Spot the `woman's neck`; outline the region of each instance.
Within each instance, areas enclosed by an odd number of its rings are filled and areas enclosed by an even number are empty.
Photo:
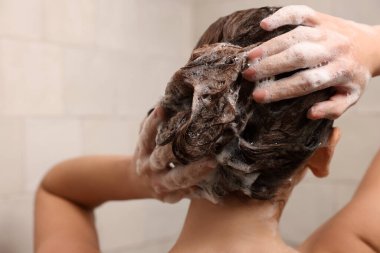
[[[185,253],[190,252],[194,253],[201,252],[206,252],[211,253],[216,252],[220,253],[243,252],[258,252],[263,253],[268,252],[272,253],[293,252],[297,252],[288,247],[283,241],[278,232],[278,222],[283,206],[282,202],[259,201],[255,200],[243,201],[235,198],[225,199],[223,203],[215,205],[205,200],[192,200],[184,226],[180,236],[172,250],[169,252],[174,253],[178,252]]]

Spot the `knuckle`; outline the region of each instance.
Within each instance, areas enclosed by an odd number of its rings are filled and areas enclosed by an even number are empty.
[[[338,61],[336,68],[335,67],[333,71],[337,74],[335,74],[338,79],[342,79],[342,81],[346,81],[347,82],[353,79],[354,79],[355,66],[356,65],[352,63],[347,61],[340,61],[339,63]]]
[[[334,41],[335,41],[335,48],[341,52],[348,52],[350,50],[351,46],[351,42],[349,38],[345,36],[340,34],[336,34]]]
[[[353,78],[353,75],[351,70],[347,68],[343,68],[340,70],[340,74],[343,79],[343,80],[348,81]]]
[[[304,95],[304,93],[308,93],[314,86],[309,80],[306,79],[298,85],[299,89],[299,91],[301,91]]]
[[[300,88],[304,92],[305,92],[309,91],[315,87],[319,86],[321,83],[318,78],[316,78],[310,73],[304,72],[300,74],[301,76],[301,80],[303,80],[299,83],[301,83]]]
[[[343,112],[339,109],[333,109],[327,114],[329,115],[329,119],[335,120],[336,119],[340,117],[342,113]]]
[[[166,189],[161,183],[157,182],[153,182],[152,184],[152,188],[155,194],[159,195],[163,194],[166,190]]]
[[[326,31],[322,30],[318,28],[310,28],[310,36],[312,40],[319,41],[325,40],[327,38],[327,34]]]
[[[176,188],[180,188],[186,184],[187,180],[187,176],[182,173],[184,172],[177,170],[176,171],[172,171],[172,173],[168,179],[168,184]]]
[[[184,177],[180,177],[176,178],[174,181],[173,179],[173,183],[174,183],[176,187],[181,187],[185,185],[187,181],[188,180]]]
[[[169,188],[175,187],[177,186],[175,178],[171,175],[170,175],[166,177],[165,182],[166,187]]]
[[[310,85],[311,87],[315,87],[316,88],[325,85],[330,82],[333,78],[333,76],[328,70],[324,69],[315,69],[305,73],[305,78]]]
[[[295,46],[290,52],[290,57],[294,59],[295,64],[300,65],[304,65],[306,62],[306,57],[305,53],[300,46]]]
[[[302,34],[307,36],[308,35],[312,34],[314,29],[310,27],[306,26],[298,26],[296,29],[300,32],[302,32]]]

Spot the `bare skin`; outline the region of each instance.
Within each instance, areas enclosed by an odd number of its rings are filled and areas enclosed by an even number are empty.
[[[252,81],[256,81],[272,77],[278,74],[299,69],[306,69],[287,78],[275,81],[274,80],[266,81],[264,86],[259,87],[254,91],[253,96],[256,101],[266,103],[303,95],[332,86],[336,88],[337,93],[328,100],[314,105],[309,112],[309,118],[314,119],[324,118],[335,119],[341,115],[351,106],[356,103],[362,94],[371,76],[376,76],[380,74],[380,48],[377,43],[380,39],[380,27],[361,24],[317,12],[306,6],[287,6],[279,10],[271,16],[264,19],[260,24],[263,29],[270,31],[285,25],[302,25],[287,33],[272,39],[253,49],[248,55],[250,66],[244,73],[245,78]]]
[[[367,253],[380,252],[380,243],[379,239],[380,233],[380,227],[377,225],[380,224],[380,205],[376,200],[380,193],[380,149],[371,164],[351,201],[338,213],[312,234],[300,247],[301,252],[314,252],[318,253],[331,252],[354,252]]]
[[[318,149],[302,168],[292,178],[291,187],[282,189],[280,194],[272,201],[244,200],[233,197],[229,197],[222,202],[215,205],[203,200],[192,200],[188,213],[186,221],[180,236],[170,253],[204,252],[213,253],[246,252],[258,252],[267,253],[279,252],[283,253],[298,252],[297,250],[290,247],[284,242],[279,232],[279,223],[283,209],[294,187],[304,176],[308,168],[316,175],[320,177],[328,175],[329,167],[329,163],[333,155],[336,144],[340,137],[340,133],[338,129],[334,129],[330,137],[328,145],[326,147]]]
[[[291,248],[285,244],[278,231],[278,221],[282,208],[281,202],[253,201],[246,201],[230,198],[216,205],[211,203],[206,200],[192,200],[188,212],[187,218],[181,234],[175,245],[169,253],[186,253],[197,252],[220,253],[237,252],[241,253],[248,252],[290,252],[296,252],[296,250]]]
[[[291,252],[314,253],[344,253],[348,252],[373,253],[380,252],[379,236],[380,234],[379,219],[380,206],[378,202],[374,201],[380,193],[380,149],[352,200],[338,213],[318,229],[296,249],[289,248],[282,240],[278,232],[278,222],[283,206],[274,203],[253,201],[249,203],[229,199],[225,205],[215,206],[203,201],[192,201],[184,228],[176,244],[171,253],[204,252],[264,252]],[[316,173],[328,173],[324,170]]]
[[[45,177],[36,195],[35,230],[35,252],[41,253],[48,252],[79,252],[84,253],[100,252],[94,223],[93,210],[98,206],[110,200],[123,200],[149,198],[154,198],[156,194],[143,177],[137,175],[133,157],[113,156],[80,157],[57,165]],[[296,251],[288,247],[277,232],[278,220],[290,191],[284,193],[280,202],[258,201],[251,201],[245,202],[235,199],[228,199],[223,203],[215,205],[205,200],[192,200],[187,219],[180,237],[171,252],[202,252],[206,249],[210,252],[292,252]],[[380,192],[380,151],[351,202],[340,212],[318,230],[300,246],[299,252],[380,252],[380,247],[377,240],[380,233],[378,226],[380,206],[375,200]],[[333,144],[329,148],[321,149],[309,160],[308,165],[316,175],[328,175],[328,163],[333,152]],[[302,178],[303,172],[294,177],[295,183]],[[335,143],[339,135],[335,135],[331,143]],[[336,243],[342,240],[346,243]]]

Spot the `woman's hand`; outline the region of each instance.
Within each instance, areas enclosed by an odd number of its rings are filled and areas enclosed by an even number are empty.
[[[141,128],[139,141],[135,153],[134,158],[136,165],[136,172],[143,178],[146,187],[151,196],[166,202],[174,203],[185,197],[199,197],[201,193],[196,184],[206,178],[216,167],[216,162],[210,159],[205,159],[186,165],[176,165],[172,162],[175,158],[170,145],[162,146],[156,146],[155,140],[157,133],[157,128],[164,117],[164,113],[162,108],[158,106],[154,110],[144,121]]]
[[[378,28],[356,23],[317,12],[306,6],[287,6],[261,21],[261,27],[267,31],[271,31],[279,27],[287,25],[302,25],[289,32],[272,39],[251,50],[248,54],[250,66],[243,74],[245,78],[251,81],[259,81],[253,95],[255,101],[266,103],[303,95],[332,86],[336,88],[336,93],[329,100],[315,104],[309,111],[308,117],[312,119],[326,118],[335,119],[351,106],[357,102],[371,76],[379,74],[380,66],[379,60],[380,56],[380,33]],[[272,77],[278,74],[300,69],[305,69],[289,77],[275,81]]]

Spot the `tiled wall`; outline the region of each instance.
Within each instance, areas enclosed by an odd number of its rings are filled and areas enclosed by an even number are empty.
[[[32,253],[32,231],[33,193],[43,174],[54,164],[69,157],[93,154],[127,154],[133,151],[140,121],[151,107],[158,101],[172,73],[185,63],[192,47],[192,1],[157,0],[0,0],[0,253]],[[188,202],[173,206],[161,204],[157,201],[136,201],[129,203],[112,203],[97,210],[102,246],[105,252],[157,252],[155,248],[168,248],[181,227]]]
[[[42,176],[52,165],[68,157],[91,154],[123,154],[132,152],[139,123],[146,112],[159,98],[171,74],[184,63],[197,39],[206,27],[218,17],[234,10],[263,5],[285,5],[297,1],[205,0],[0,0],[0,253],[21,253],[32,252],[32,230],[33,192]],[[342,128],[343,136],[333,163],[331,177],[319,181],[309,176],[296,190],[284,215],[283,232],[290,242],[298,242],[348,200],[375,151],[379,148],[380,104],[376,96],[380,93],[380,81],[373,80],[360,103],[336,123]],[[97,211],[99,232],[104,252],[109,253],[136,252],[147,253],[165,252],[176,238],[183,221],[187,205],[186,200],[176,205],[165,205],[155,201],[136,201],[106,204]],[[319,10],[365,22],[380,23],[376,10],[380,8],[378,0],[352,1],[352,6],[346,1],[315,1],[306,2]]]

